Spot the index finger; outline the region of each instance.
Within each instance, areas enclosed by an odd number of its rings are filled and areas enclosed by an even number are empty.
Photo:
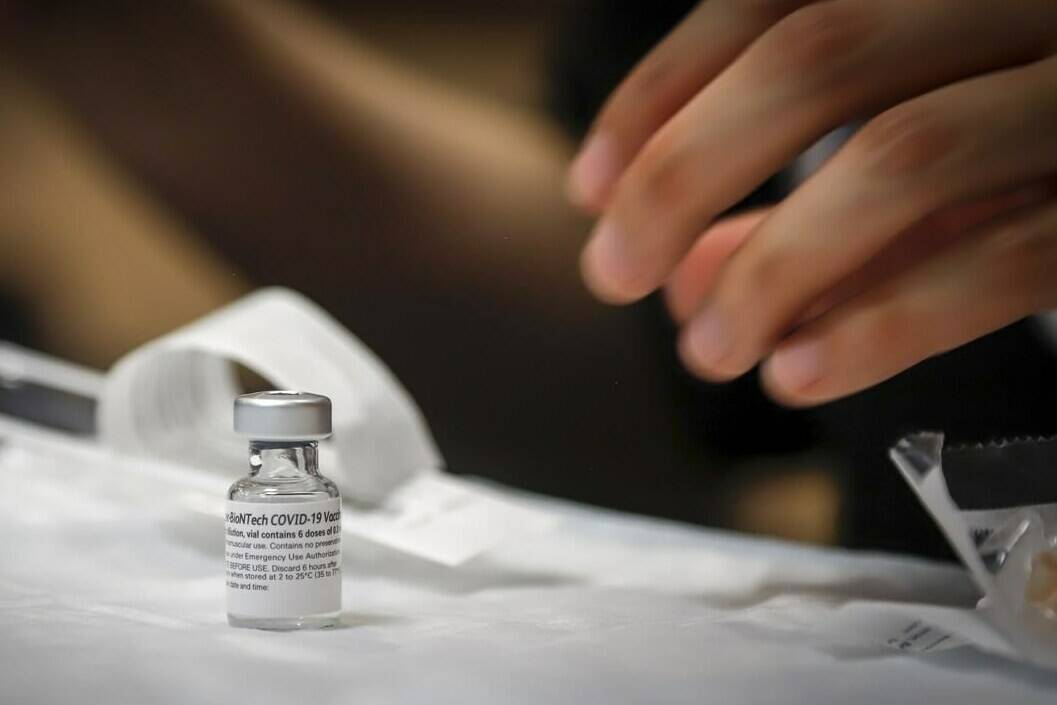
[[[785,15],[816,0],[704,0],[660,43],[644,57],[615,90],[603,107],[570,169],[568,191],[571,201],[595,213],[603,209],[620,174],[650,137],[701,89],[724,69],[758,36]]]

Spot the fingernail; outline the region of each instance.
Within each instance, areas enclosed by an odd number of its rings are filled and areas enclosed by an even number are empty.
[[[637,263],[633,255],[628,249],[626,240],[610,221],[602,221],[596,228],[584,250],[582,265],[585,280],[594,293],[604,300],[615,302],[623,302],[632,298],[635,292],[631,291],[637,274],[636,269]]]
[[[795,392],[803,390],[818,381],[822,376],[823,370],[820,344],[813,340],[802,340],[779,348],[772,356],[768,364],[769,375],[773,383],[784,390]]]
[[[731,349],[731,340],[728,328],[720,315],[715,310],[706,309],[692,321],[687,332],[687,343],[691,354],[697,363],[707,368],[712,368],[721,363]]]
[[[578,205],[597,208],[603,204],[606,195],[616,177],[619,166],[617,160],[613,142],[609,136],[603,133],[599,133],[590,137],[570,167],[569,178],[567,185],[567,193],[571,201]]]

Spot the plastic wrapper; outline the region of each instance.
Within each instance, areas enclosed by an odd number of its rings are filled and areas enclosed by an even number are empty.
[[[920,433],[903,439],[891,450],[891,457],[922,502],[931,513],[984,596],[977,607],[1020,657],[1045,665],[1057,667],[1057,438],[1015,439],[983,444],[945,447],[942,433]]]

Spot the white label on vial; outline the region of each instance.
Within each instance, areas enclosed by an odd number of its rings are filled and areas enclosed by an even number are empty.
[[[264,503],[227,501],[225,523],[226,542],[225,547],[228,613],[242,617],[276,618],[306,616],[340,611],[341,604],[341,498],[333,498],[321,501],[298,503]]]

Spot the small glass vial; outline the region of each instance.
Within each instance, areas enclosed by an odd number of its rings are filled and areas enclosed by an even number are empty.
[[[332,627],[339,623],[341,604],[341,500],[337,486],[318,471],[318,441],[331,435],[331,402],[327,397],[304,392],[270,391],[238,396],[234,406],[234,430],[249,439],[249,474],[229,487],[225,515],[228,623],[233,626],[277,630]]]

